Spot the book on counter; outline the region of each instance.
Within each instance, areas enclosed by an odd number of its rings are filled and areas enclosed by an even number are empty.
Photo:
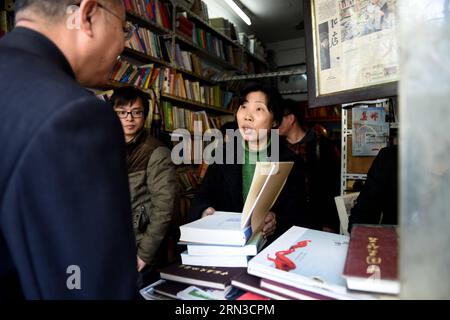
[[[223,290],[226,290],[231,284],[231,279],[241,273],[246,272],[246,268],[211,267],[203,266],[194,266],[175,263],[161,269],[160,274],[161,279],[169,280],[188,284],[198,286]]]
[[[184,265],[203,266],[229,267],[247,267],[249,258],[249,256],[239,255],[234,256],[226,255],[189,255],[187,251],[181,253],[181,260]]]
[[[336,299],[374,299],[372,295],[350,292],[346,287],[346,283],[342,275],[350,237],[342,235],[293,226],[248,262],[248,273],[263,278]]]
[[[231,284],[235,287],[245,291],[250,292],[276,300],[290,300],[290,298],[286,296],[275,291],[263,288],[260,285],[261,278],[251,275],[247,273],[242,273],[236,277],[231,280]]]
[[[262,236],[262,232],[257,232],[259,233],[253,235],[248,241],[246,245],[242,246],[211,245],[206,244],[192,243],[181,242],[178,244],[187,245],[187,253],[192,256],[218,255],[223,256],[254,256],[257,254],[267,241]]]
[[[398,236],[396,226],[390,225],[375,225],[355,224],[352,229],[349,247],[344,269],[343,276],[347,282],[347,287],[350,289],[390,294],[400,294],[400,286],[398,274]]]
[[[213,214],[184,225],[180,226],[180,241],[209,244],[244,246],[252,235],[257,233],[262,229],[265,217],[275,202],[282,189],[293,166],[293,162],[256,162],[255,171],[249,191],[242,213],[226,212],[217,211]]]
[[[334,300],[333,298],[302,289],[297,288],[292,286],[267,279],[261,279],[260,283],[260,287],[263,289],[273,291],[271,292],[276,292],[292,299],[303,300]]]

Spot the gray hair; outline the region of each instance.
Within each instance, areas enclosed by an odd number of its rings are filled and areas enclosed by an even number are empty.
[[[83,1],[77,0],[15,0],[15,9],[16,15],[26,9],[30,9],[39,14],[46,17],[50,17],[56,19],[64,17],[66,13],[67,8],[71,5],[78,5]],[[123,5],[123,0],[111,0],[107,1],[110,5],[114,5],[118,4]]]

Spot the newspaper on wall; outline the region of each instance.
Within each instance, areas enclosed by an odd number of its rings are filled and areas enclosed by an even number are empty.
[[[315,28],[316,67],[316,73],[318,94],[322,95],[385,83],[393,82],[398,80],[398,52],[396,34],[395,8],[397,0],[313,0],[313,9]]]

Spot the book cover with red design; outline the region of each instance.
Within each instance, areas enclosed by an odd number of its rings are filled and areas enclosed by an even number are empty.
[[[388,225],[371,225],[355,224],[352,229],[348,253],[343,273],[343,277],[346,279],[348,288],[356,290],[393,294],[397,294],[401,291],[398,276],[398,236],[396,226]]]
[[[291,299],[304,300],[335,300],[333,298],[302,289],[296,288],[292,286],[267,279],[261,279],[260,284],[261,288],[273,291],[283,295]]]
[[[293,226],[248,262],[248,273],[260,277],[336,299],[372,299],[376,298],[369,294],[364,294],[347,291],[346,283],[342,275],[350,237],[342,235]]]
[[[252,292],[246,292],[238,298],[235,300],[270,300],[269,298]]]
[[[278,300],[290,300],[290,298],[275,291],[269,290],[270,289],[265,289],[260,286],[261,278],[251,275],[247,273],[243,273],[233,278],[231,282],[232,286],[238,288],[247,292],[251,292],[271,299]]]

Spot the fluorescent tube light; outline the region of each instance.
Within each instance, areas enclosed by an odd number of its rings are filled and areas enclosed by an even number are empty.
[[[225,1],[239,16],[246,24],[251,25],[251,21],[250,19],[236,3],[232,0],[225,0]]]

